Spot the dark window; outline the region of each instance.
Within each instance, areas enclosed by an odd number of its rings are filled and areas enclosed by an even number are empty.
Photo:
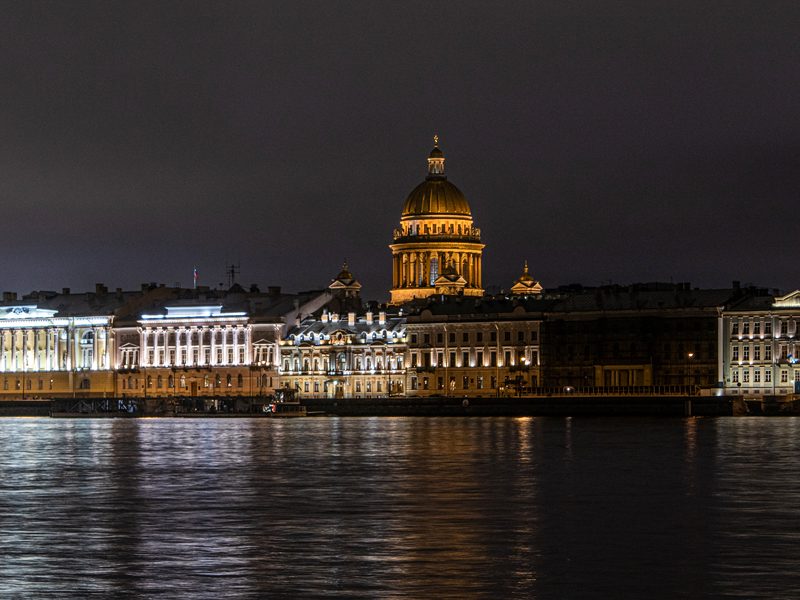
[[[462,342],[467,343],[469,342],[469,334],[470,333],[466,332],[462,334]]]
[[[443,343],[443,334],[441,333],[437,333],[437,343]]]
[[[431,334],[427,333],[425,334],[424,335],[424,343],[426,344],[430,344],[430,335]]]
[[[476,334],[476,338],[477,342],[482,342],[483,340],[483,333],[481,332],[477,332]]]
[[[448,367],[452,368],[456,366],[456,353],[454,352],[450,352],[449,361]]]
[[[531,331],[531,333],[530,337],[531,341],[537,341],[538,339],[538,332],[536,331]]]
[[[497,333],[498,332],[494,331],[490,333],[490,341],[495,342],[497,341]]]
[[[504,334],[504,341],[510,341],[511,339],[511,332],[509,331],[505,331]]]
[[[411,334],[411,342],[412,344],[416,344],[417,342],[417,334]]]
[[[518,331],[517,334],[517,340],[520,341],[524,341],[524,331]]]

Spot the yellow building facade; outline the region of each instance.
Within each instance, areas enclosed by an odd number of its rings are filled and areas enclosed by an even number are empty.
[[[390,302],[395,305],[437,294],[462,294],[468,296],[483,296],[481,255],[484,245],[480,243],[480,230],[474,227],[470,208],[462,192],[448,180],[444,173],[444,157],[435,137],[435,146],[428,159],[428,174],[424,182],[417,186],[406,199],[399,227],[394,233],[394,243],[390,245],[393,253],[393,277]]]

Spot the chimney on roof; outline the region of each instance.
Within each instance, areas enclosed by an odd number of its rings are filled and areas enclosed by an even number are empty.
[[[16,301],[17,297],[17,293],[15,292],[3,292],[3,302],[9,302]]]
[[[95,293],[98,295],[102,294],[107,292],[107,290],[102,283],[96,283],[96,289]]]
[[[62,294],[65,295],[69,295],[70,293],[70,288],[66,287],[65,286],[62,290]]]
[[[260,291],[257,284],[254,283],[250,285],[250,292],[253,293],[259,293]]]
[[[122,288],[116,288],[116,296],[117,298],[121,298],[122,296]]]
[[[148,292],[149,288],[148,284],[144,283],[142,284],[141,285],[141,289],[142,293],[144,293]]]
[[[691,286],[690,282],[685,282],[684,285],[684,290],[687,291],[691,291]]]
[[[348,324],[349,326],[353,326],[355,325],[356,313],[354,312],[349,312],[348,315]]]
[[[323,323],[327,323],[329,320],[329,315],[327,311],[327,307],[326,309],[323,309],[323,312],[321,316],[321,322]]]
[[[268,286],[268,295],[271,297],[279,296],[281,292],[281,287],[279,286]]]
[[[372,325],[373,323],[373,313],[372,311],[368,311],[366,314],[366,324],[368,325]]]
[[[300,305],[300,300],[297,298],[295,298],[293,302],[293,304],[295,309],[299,309]]]
[[[741,287],[741,285],[740,281],[732,281],[732,285],[734,292],[736,292],[740,291]]]
[[[379,314],[379,324],[381,325],[385,325],[386,321],[386,312],[384,311],[380,311]]]

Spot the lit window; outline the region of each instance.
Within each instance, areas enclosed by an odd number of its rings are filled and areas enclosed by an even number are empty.
[[[781,370],[780,378],[781,383],[785,383],[788,382],[788,371],[786,370]]]
[[[755,370],[757,371],[754,371],[754,380],[753,378],[754,383],[760,383],[761,379],[760,374],[761,376],[761,372],[759,370]]]
[[[744,372],[743,370],[743,381],[744,383],[748,383],[750,380],[750,375],[749,371],[745,370]]]
[[[770,370],[766,370],[764,375],[765,375],[764,379],[766,383],[770,383],[772,379],[772,373]]]
[[[737,383],[739,380],[739,372],[738,370],[734,370],[732,373],[732,381],[733,383]]]

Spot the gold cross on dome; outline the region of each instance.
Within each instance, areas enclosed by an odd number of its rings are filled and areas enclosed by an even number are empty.
[[[435,146],[438,146],[438,135],[436,135],[435,134],[434,139]]]

